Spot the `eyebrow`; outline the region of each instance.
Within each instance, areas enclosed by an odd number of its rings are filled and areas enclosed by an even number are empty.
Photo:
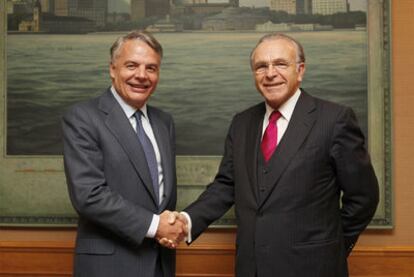
[[[270,64],[281,62],[283,62],[289,63],[291,62],[287,60],[282,58],[277,58],[272,60],[271,59]],[[265,65],[269,64],[268,62],[263,60],[260,60],[256,62],[255,61],[254,65]]]
[[[144,64],[146,66],[154,66],[159,67],[160,65],[156,63],[147,63],[149,64],[143,63],[139,63],[135,61],[131,60],[127,60],[123,63],[126,65],[127,64],[132,64],[139,65]]]

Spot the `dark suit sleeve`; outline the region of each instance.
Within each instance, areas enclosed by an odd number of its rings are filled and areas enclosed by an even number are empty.
[[[234,202],[234,187],[233,154],[233,142],[234,130],[233,128],[234,124],[232,123],[226,138],[224,154],[220,164],[218,172],[213,182],[208,185],[206,189],[195,202],[189,205],[184,211],[190,215],[192,222],[192,237],[193,241],[213,222],[221,217],[230,209]]]
[[[370,222],[375,213],[379,198],[379,193],[378,184],[364,141],[364,136],[357,124],[357,121],[354,113],[351,109],[347,108],[340,113],[335,124],[331,152],[334,162],[337,175],[337,180],[342,192],[342,199],[341,216],[346,250],[350,253],[360,234]]]
[[[97,124],[98,118],[91,115],[86,107],[82,106],[76,106],[64,116],[62,121],[64,140],[64,164],[68,187],[71,200],[74,207],[81,217],[95,223],[128,241],[138,245],[142,242],[148,230],[153,214],[144,208],[128,201],[108,186],[104,170],[104,158],[97,129]]]

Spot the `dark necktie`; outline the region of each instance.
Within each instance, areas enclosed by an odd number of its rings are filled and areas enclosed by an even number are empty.
[[[144,151],[146,159],[150,173],[154,190],[156,197],[158,203],[159,200],[159,194],[158,171],[158,166],[154,149],[152,144],[150,140],[144,130],[141,119],[142,113],[139,109],[134,115],[136,119],[136,131],[140,142]]]
[[[268,125],[263,136],[261,144],[261,148],[264,158],[266,162],[270,159],[277,146],[277,140],[278,134],[277,121],[281,116],[281,115],[279,111],[274,111],[270,116]]]

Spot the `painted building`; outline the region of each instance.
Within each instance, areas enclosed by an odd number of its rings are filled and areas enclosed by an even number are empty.
[[[24,20],[20,22],[19,27],[19,31],[22,32],[40,32],[41,10],[41,6],[39,1],[37,1],[34,6],[33,9],[33,16],[31,20]]]
[[[266,22],[268,18],[265,16],[258,14],[251,13],[243,8],[228,8],[224,10],[223,9],[222,13],[208,17],[202,21],[202,30],[216,31],[239,30],[255,30],[255,26],[262,23]]]
[[[348,11],[348,5],[347,0],[312,0],[312,13],[314,14],[329,15],[337,13],[344,13]]]
[[[209,2],[209,0],[181,0],[180,3],[185,5],[189,5],[206,4],[213,5],[220,2],[217,1]],[[223,2],[223,1],[220,3],[224,3],[229,4],[229,6],[235,7],[239,7],[239,0],[230,0]]]
[[[270,8],[271,10],[280,11],[284,11],[288,13],[289,14],[296,14],[296,0],[270,0]]]
[[[230,0],[223,2],[210,2],[207,0],[183,0],[179,5],[175,5],[174,9],[176,14],[202,14],[219,13],[228,8],[239,8],[239,0]]]
[[[155,16],[160,17],[164,17],[169,14],[170,14],[170,0],[131,0],[131,19],[133,20],[137,20],[142,19],[147,17],[151,17]]]
[[[93,31],[95,27],[95,22],[86,18],[81,17],[67,16],[57,16],[53,14],[49,13],[43,13],[42,8],[39,1],[37,1],[33,9],[33,14],[31,18],[22,21],[19,25],[19,32],[32,32],[55,33],[85,33]]]
[[[146,0],[145,10],[146,16],[147,17],[156,16],[160,17],[164,17],[169,14],[170,10],[170,0]]]
[[[131,10],[130,14],[131,16],[131,20],[135,21],[140,19],[145,18],[146,13],[145,12],[145,0],[131,0],[130,8]]]
[[[69,16],[86,18],[95,22],[96,26],[104,26],[106,23],[106,17],[108,9],[108,4],[107,0],[54,0],[54,14],[58,16]]]
[[[257,24],[255,30],[258,32],[290,32],[323,31],[328,31],[333,30],[333,26],[329,25],[309,24],[304,24],[282,23],[278,23],[276,24],[270,21],[267,22],[263,24]]]
[[[297,0],[296,3],[296,14],[312,14],[312,0]]]
[[[54,7],[55,0],[40,0],[40,3],[42,8],[42,12],[45,13],[50,13],[54,14],[55,10],[55,5]]]
[[[33,8],[32,3],[26,2],[28,1],[16,0],[7,0],[6,5],[7,14],[25,14],[32,13]]]

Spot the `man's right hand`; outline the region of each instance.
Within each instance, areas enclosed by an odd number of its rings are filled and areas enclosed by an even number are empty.
[[[167,247],[172,249],[176,248],[179,243],[187,236],[188,231],[185,217],[177,212],[173,212],[166,210],[160,216],[160,220],[157,231],[155,237],[162,246]]]

